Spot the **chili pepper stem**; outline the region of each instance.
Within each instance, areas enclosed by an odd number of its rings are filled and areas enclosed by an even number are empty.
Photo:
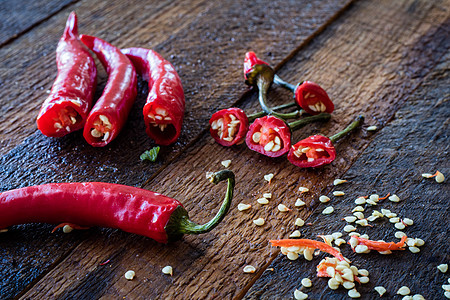
[[[350,132],[358,127],[362,124],[364,120],[364,116],[361,115],[357,117],[355,121],[354,121],[342,131],[330,137],[329,139],[334,143],[341,138]]]
[[[300,128],[312,122],[319,121],[326,121],[330,119],[331,118],[331,114],[327,113],[319,113],[321,114],[306,117],[300,120],[294,121],[288,124],[291,129],[291,131],[295,131],[295,130]]]
[[[274,75],[274,79],[273,82],[278,85],[291,91],[294,93],[298,85],[293,85],[287,82],[282,79],[277,75]]]
[[[279,110],[298,106],[296,102],[290,102],[292,103],[283,104],[272,108],[272,110]],[[260,112],[255,113],[248,116],[248,120],[251,121],[256,120],[254,119],[262,117],[268,114],[264,111],[260,111]],[[299,114],[300,116],[303,112],[303,110],[302,109],[299,109],[300,113]]]
[[[227,180],[228,182],[226,194],[223,202],[217,214],[208,222],[204,224],[200,225],[193,222],[189,220],[187,216],[181,218],[179,221],[178,233],[183,234],[198,234],[205,233],[210,231],[218,225],[223,219],[229,210],[231,205],[231,201],[233,197],[233,192],[235,184],[235,177],[233,172],[229,170],[223,170],[213,174],[210,179],[212,183],[216,184],[223,180]]]

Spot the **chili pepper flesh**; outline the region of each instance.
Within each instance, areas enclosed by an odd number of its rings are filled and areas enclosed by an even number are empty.
[[[224,146],[229,146],[243,142],[247,133],[249,127],[248,123],[248,119],[245,113],[241,109],[237,108],[230,108],[221,110],[213,114],[209,122],[210,126],[210,133],[212,137],[216,140],[216,142]]]
[[[407,237],[405,234],[398,243],[390,242],[375,241],[356,236],[351,237],[354,238],[358,241],[358,244],[364,245],[368,247],[369,250],[382,251],[380,252],[391,250],[404,250],[406,239],[407,241]],[[354,247],[352,247],[352,248],[354,252]]]
[[[37,127],[44,135],[52,137],[60,137],[83,128],[88,114],[92,106],[93,97],[96,85],[96,81],[97,71],[94,60],[87,49],[81,42],[78,36],[77,16],[73,11],[68,18],[64,32],[58,44],[56,51],[56,58],[58,70],[58,74],[49,95],[42,105],[37,120]]]
[[[144,80],[148,81],[149,91],[146,104],[144,105],[143,112],[147,135],[161,145],[168,145],[174,143],[178,138],[181,132],[185,107],[185,98],[181,80],[173,65],[154,50],[142,48],[130,48],[121,50],[131,61],[135,67],[137,72]]]
[[[3,229],[15,225],[37,222],[58,224],[63,223],[84,227],[100,226],[114,228],[148,237],[162,243],[178,239],[184,234],[198,234],[210,231],[221,222],[230,208],[235,183],[234,174],[231,170],[223,170],[213,174],[210,181],[216,184],[221,181],[227,180],[227,191],[223,202],[217,214],[207,224],[199,225],[191,221],[186,210],[179,201],[157,193],[143,189],[116,184],[97,182],[75,183],[54,183],[28,187],[7,191],[0,194],[0,228]]]
[[[337,250],[331,246],[323,242],[314,240],[306,239],[283,239],[279,240],[272,240],[268,241],[274,246],[285,247],[294,247],[292,246],[300,247],[304,247],[314,249],[318,249],[322,251],[332,255],[338,259],[342,261],[346,261],[341,252]]]

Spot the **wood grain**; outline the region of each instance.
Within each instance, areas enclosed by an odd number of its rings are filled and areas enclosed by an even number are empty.
[[[333,164],[319,170],[301,170],[288,164],[284,158],[270,159],[249,151],[244,145],[232,148],[219,147],[206,133],[152,180],[145,187],[182,200],[195,221],[209,220],[223,197],[223,185],[213,188],[204,181],[205,172],[221,169],[220,160],[232,159],[231,169],[235,171],[238,181],[232,211],[213,232],[197,237],[187,236],[181,241],[168,246],[162,246],[142,238],[126,236],[126,242],[119,237],[123,233],[112,232],[108,240],[94,236],[87,238],[57,266],[45,275],[24,297],[86,297],[95,290],[97,297],[112,298],[125,297],[132,298],[155,297],[168,298],[189,297],[194,299],[215,298],[242,298],[278,252],[268,247],[267,240],[287,236],[292,230],[292,225],[296,217],[306,218],[318,207],[314,200],[332,190],[332,179],[343,176],[373,139],[374,135],[363,130],[353,134],[337,145],[339,156]],[[364,113],[367,117],[367,125],[378,125],[380,129],[389,123],[406,100],[425,80],[427,75],[448,51],[448,13],[442,8],[447,6],[448,1],[430,3],[426,1],[379,2],[359,1],[343,17],[336,21],[284,66],[280,70],[280,75],[293,81],[308,79],[321,83],[335,101],[337,108],[334,119],[326,124],[314,124],[295,134],[296,140],[314,132],[320,132],[327,135],[337,131],[349,123],[355,114]],[[273,198],[268,206],[261,207],[254,201],[265,192],[273,192]],[[300,196],[310,205],[310,209],[299,210],[293,207],[296,198]],[[127,283],[122,275],[128,268],[137,272],[137,279]],[[237,212],[236,207],[239,202],[252,203],[253,207],[249,212]],[[118,257],[119,262],[112,262],[111,268],[101,268],[97,265],[109,257]],[[175,266],[174,277],[169,277],[159,272],[164,265]],[[278,89],[273,89],[270,99],[286,100],[286,94]],[[242,107],[256,109],[255,95],[249,95]],[[242,274],[242,268],[248,264],[254,265],[258,270],[257,274]],[[266,219],[266,225],[256,228],[251,221],[261,216]],[[290,213],[282,213],[275,209],[280,202],[292,208]],[[262,177],[269,172],[276,174],[270,186]],[[297,191],[300,186],[310,187],[311,192],[304,196]],[[71,271],[70,267],[77,264],[82,266]],[[281,291],[273,297],[288,295]],[[381,22],[373,16],[384,16]],[[288,298],[293,294],[290,288]]]

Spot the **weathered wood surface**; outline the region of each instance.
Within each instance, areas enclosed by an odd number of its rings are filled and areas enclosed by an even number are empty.
[[[51,181],[100,180],[138,185],[150,179],[145,187],[182,200],[194,220],[199,222],[211,218],[223,196],[224,184],[212,188],[204,178],[205,172],[221,169],[220,160],[232,159],[231,167],[238,179],[232,211],[213,232],[164,246],[143,238],[112,230],[94,229],[69,236],[46,234],[51,226],[39,225],[18,226],[0,237],[3,263],[0,270],[3,276],[1,294],[6,298],[22,293],[24,298],[195,298],[275,298],[292,298],[294,288],[299,288],[299,278],[291,279],[300,269],[312,279],[315,267],[314,263],[288,262],[266,243],[268,239],[286,237],[292,230],[295,217],[309,218],[319,225],[310,227],[304,234],[312,237],[328,228],[319,214],[323,206],[311,202],[321,194],[330,194],[334,177],[351,178],[350,193],[378,191],[381,179],[387,178],[382,189],[396,188],[395,192],[403,196],[414,196],[389,183],[388,167],[395,156],[385,152],[377,156],[383,136],[400,138],[388,127],[373,135],[362,129],[337,144],[338,158],[332,165],[318,170],[302,170],[290,165],[284,158],[270,159],[249,151],[244,145],[232,148],[219,147],[204,131],[208,116],[219,108],[230,106],[239,99],[243,107],[250,111],[258,109],[253,92],[240,98],[246,90],[242,83],[241,67],[243,54],[250,49],[257,51],[262,58],[275,65],[287,61],[278,71],[281,76],[293,82],[307,79],[319,82],[329,93],[337,108],[330,123],[310,125],[294,136],[294,141],[318,131],[327,135],[338,131],[349,123],[355,114],[364,113],[367,117],[367,124],[382,127],[390,123],[401,106],[406,105],[434,116],[426,103],[441,99],[436,106],[442,114],[434,122],[448,118],[448,94],[435,88],[448,81],[448,66],[442,56],[448,53],[449,1],[357,2],[330,24],[326,23],[347,3],[318,1],[317,5],[294,11],[295,3],[276,11],[276,1],[270,8],[232,3],[225,7],[221,4],[199,2],[192,7],[163,2],[147,7],[154,10],[162,24],[148,20],[149,13],[127,5],[126,15],[104,28],[101,24],[126,9],[118,4],[103,10],[102,4],[79,3],[58,14],[0,50],[9,54],[6,64],[14,66],[13,52],[26,51],[26,43],[31,39],[57,42],[60,34],[54,22],[62,25],[69,10],[76,9],[80,15],[89,15],[83,25],[86,32],[104,37],[119,45],[153,46],[178,67],[186,90],[190,95],[184,132],[178,144],[163,151],[162,162],[155,166],[129,165],[143,150],[153,145],[151,141],[142,141],[131,125],[142,128],[143,124],[129,124],[123,137],[109,148],[99,150],[77,145],[82,139],[80,135],[56,141],[47,139],[35,133],[18,146],[19,142],[36,130],[32,120],[27,124],[8,123],[9,117],[37,111],[44,92],[23,90],[29,100],[17,109],[12,105],[4,109],[6,117],[0,123],[2,142],[5,146],[2,159],[2,189]],[[416,140],[406,141],[403,148],[409,156],[399,162],[397,173],[407,180],[421,173],[409,163],[424,156],[434,160],[433,169],[441,166],[437,157],[445,158],[448,151],[432,144],[425,153]],[[38,70],[39,54],[29,59],[29,75],[18,67],[13,72],[0,75],[25,79],[32,74],[40,74],[31,87],[42,81],[49,89],[55,70],[52,58],[46,57],[48,67]],[[422,221],[407,229],[427,240],[427,246],[412,259],[434,260],[432,247]],[[415,132],[414,120],[425,119],[421,111],[402,110],[407,121],[396,125]],[[298,211],[293,207],[300,186],[308,186],[312,192],[303,196],[311,208]],[[315,279],[311,294],[324,298],[343,295],[343,291],[329,293],[321,281]],[[418,194],[438,191],[425,189],[433,182],[406,181]],[[274,104],[290,100],[289,94],[276,88],[269,94]],[[275,197],[268,206],[260,207],[255,200],[269,190]],[[342,224],[336,220],[339,212],[348,210],[352,198],[335,205],[336,228]],[[325,24],[327,28],[296,55],[295,50]],[[382,258],[372,274],[376,278],[382,268],[391,265],[390,258]],[[409,217],[415,210],[405,202],[398,205],[400,212]],[[238,212],[236,207],[239,202],[253,203],[253,208],[247,212]],[[250,263],[259,269],[256,274],[242,274],[242,267]],[[135,269],[137,277],[128,283],[122,276],[127,269]],[[160,270],[164,265],[173,265],[174,277],[164,276]],[[8,87],[0,101],[15,99],[13,87]],[[251,221],[260,216],[267,218],[264,227],[256,228]],[[275,209],[280,202],[294,209],[284,215]],[[374,281],[362,289],[367,299],[374,295],[369,289],[381,281]],[[413,293],[418,293],[419,279],[404,277],[410,281]],[[350,256],[361,267],[365,266],[365,257]],[[264,174],[276,174],[270,186],[263,179]],[[437,199],[435,209],[447,209],[445,203]],[[144,30],[132,29],[143,20],[147,22]],[[128,29],[120,26],[133,12]],[[275,268],[273,273],[263,273],[270,264]],[[443,276],[435,274],[434,280],[444,282]],[[435,135],[439,146],[446,139]],[[425,277],[425,270],[418,270],[418,278]],[[22,166],[14,173],[13,166],[19,162]],[[146,98],[143,88],[138,102]],[[444,235],[435,244],[447,242]],[[400,259],[412,258],[408,251]],[[127,136],[133,137],[134,145],[127,141]],[[118,149],[124,142],[128,151]],[[130,151],[130,157],[117,158]],[[40,165],[45,163],[55,174]],[[110,258],[110,264],[98,265]],[[248,14],[256,16],[248,22]],[[41,157],[40,153],[45,153],[47,162]],[[355,176],[365,170],[364,177]],[[440,171],[449,171],[446,164]],[[442,295],[431,291],[427,295]],[[376,135],[375,146],[370,143]],[[432,219],[436,214],[423,216]]]

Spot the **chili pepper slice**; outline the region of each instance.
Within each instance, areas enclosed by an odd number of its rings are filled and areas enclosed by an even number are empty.
[[[143,109],[143,113],[146,126],[146,134],[158,144],[163,145],[168,145],[174,143],[178,138],[181,132],[185,107],[185,98],[181,80],[172,64],[155,51],[143,48],[130,48],[121,50],[131,61],[135,67],[138,74],[142,76],[144,80],[148,81],[149,91],[146,104]]]
[[[356,120],[350,124],[347,128],[329,138],[321,135],[314,135],[302,140],[298,142],[290,148],[287,158],[293,164],[301,168],[318,167],[331,163],[336,158],[336,151],[333,142],[335,142],[362,124],[364,117],[359,115]]]
[[[356,239],[358,240],[358,244],[361,244],[367,246],[369,250],[381,251],[396,250],[405,250],[404,248],[406,240],[407,240],[407,236],[403,236],[399,242],[398,243],[390,242],[375,241],[356,236],[351,237]],[[352,246],[352,250],[354,251],[354,249]]]
[[[210,133],[212,137],[216,140],[216,142],[224,146],[231,146],[243,142],[247,133],[249,126],[249,122],[247,117],[244,111],[238,108],[230,108],[218,111],[214,113],[209,121],[210,127]]]
[[[291,247],[295,246],[300,247],[305,247],[313,249],[318,249],[331,255],[332,255],[342,261],[346,261],[341,252],[329,245],[323,242],[309,239],[282,239],[280,240],[272,240],[268,241],[274,246],[285,247]]]
[[[129,59],[117,48],[97,37],[85,35],[81,35],[80,39],[88,48],[94,52],[108,73],[108,81],[101,96],[92,109],[88,117],[84,128],[83,135],[86,141],[93,146],[97,147],[101,147],[105,146],[117,137],[126,121],[137,94],[137,81],[135,69]]]
[[[311,81],[305,81],[298,85],[295,91],[295,95],[296,101],[300,107],[301,107],[308,113],[312,115],[318,114],[323,112],[332,113],[334,110],[334,105],[325,90],[317,84]]]
[[[190,220],[187,211],[179,201],[157,193],[143,189],[116,184],[97,182],[75,183],[56,183],[27,187],[0,193],[0,228],[6,228],[13,225],[37,222],[52,223],[67,223],[85,227],[99,226],[120,229],[124,231],[148,237],[162,243],[179,239],[184,234],[198,234],[208,232],[221,222],[230,208],[235,182],[234,172],[228,170],[222,170],[212,175],[210,179],[214,184],[224,180],[228,182],[225,198],[217,214],[208,222],[202,225],[198,225]]]
[[[291,131],[287,124],[282,119],[269,115],[261,118],[258,118],[251,124],[246,136],[246,145],[252,150],[270,157],[278,157],[288,152],[291,144]]]
[[[61,137],[69,133],[83,128],[89,111],[92,106],[93,96],[95,91],[97,71],[94,60],[87,49],[79,40],[78,33],[77,16],[73,11],[68,18],[64,32],[58,44],[56,51],[56,59],[58,70],[58,74],[49,95],[42,105],[37,118],[37,128],[45,135],[51,137]]]

